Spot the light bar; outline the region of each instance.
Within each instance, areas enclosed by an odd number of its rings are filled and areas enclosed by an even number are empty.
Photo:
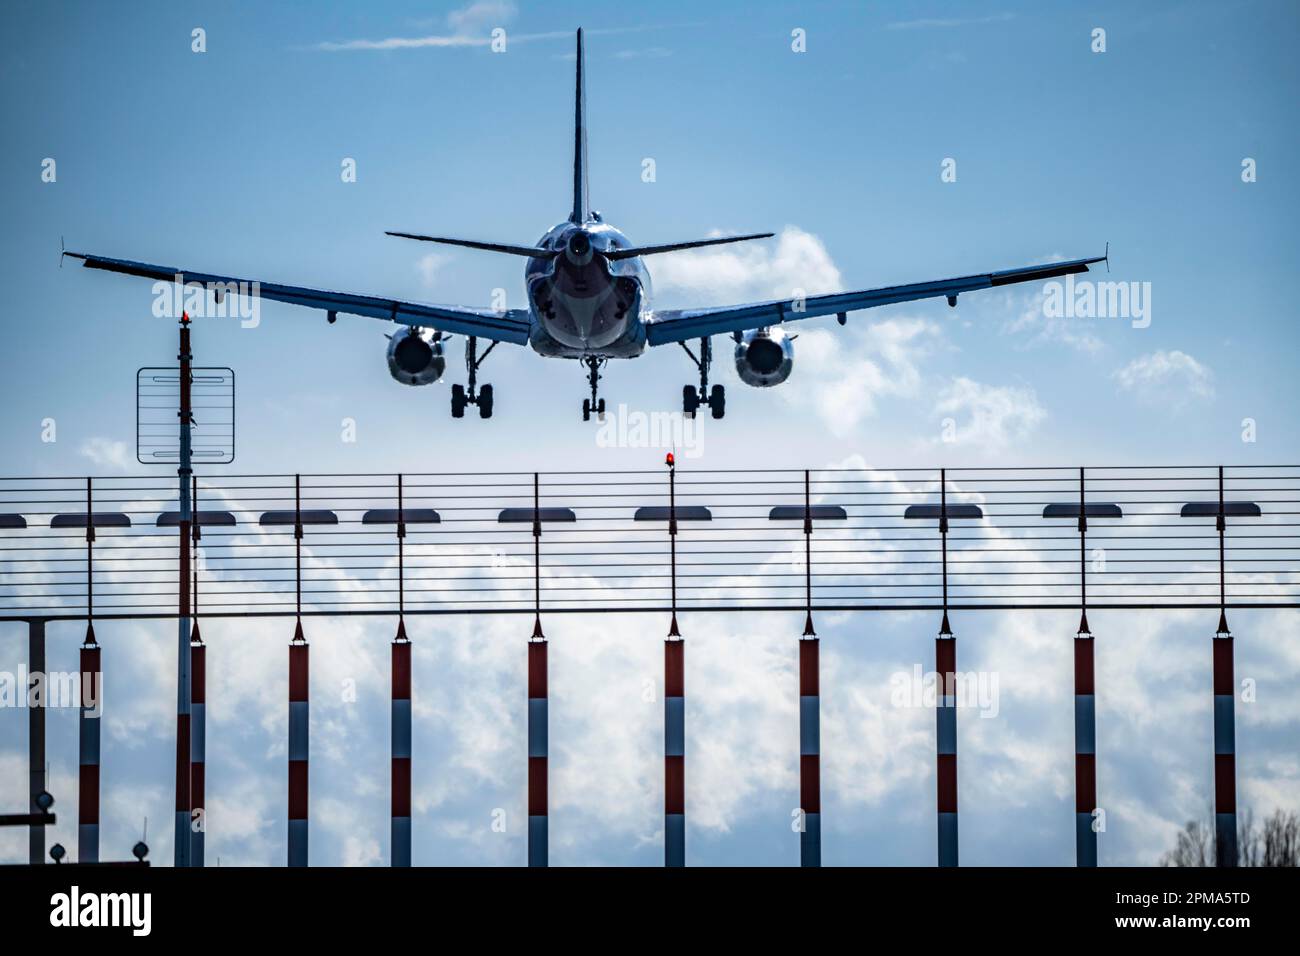
[[[711,510],[704,506],[676,506],[673,510],[678,521],[708,521],[712,520]],[[634,521],[665,521],[670,519],[670,506],[644,506],[638,508],[634,515]]]
[[[543,522],[576,522],[576,516],[572,509],[560,507],[545,507],[537,509],[529,508],[508,508],[501,511],[498,518],[499,523],[532,523],[536,520]]]
[[[1049,504],[1043,508],[1042,518],[1080,518],[1080,506],[1078,502],[1065,503]],[[1111,503],[1087,503],[1083,509],[1083,517],[1110,518],[1123,518],[1122,510],[1118,505]]]
[[[1220,511],[1220,502],[1216,501],[1187,503],[1183,506],[1180,513],[1181,517],[1216,517],[1222,513],[1224,516],[1261,517],[1261,509],[1257,503],[1242,501],[1227,501],[1222,503],[1222,511]]]
[[[843,520],[847,518],[847,514],[844,508],[834,505],[813,505],[806,509],[803,505],[795,506],[777,506],[770,509],[769,520],[803,520],[808,517],[814,520]]]
[[[200,527],[231,526],[237,525],[233,513],[225,511],[199,511],[193,513],[193,522]],[[168,511],[159,515],[156,522],[156,527],[174,527],[180,524],[180,511]]]
[[[440,523],[441,519],[439,513],[433,509],[427,508],[401,508],[403,523],[410,524]],[[362,519],[362,524],[398,524],[399,509],[372,509],[365,512]]]
[[[943,509],[941,505],[918,504],[907,506],[904,515],[904,519],[940,519],[943,515]],[[983,512],[979,506],[971,504],[952,504],[947,506],[947,517],[959,519],[978,519],[983,517]]]
[[[126,514],[118,513],[97,512],[92,514],[90,523],[92,527],[98,528],[105,527],[131,527],[131,520]],[[87,517],[86,513],[55,514],[51,519],[50,528],[87,528]]]
[[[293,526],[299,523],[306,525],[338,525],[338,517],[333,511],[325,510],[303,510],[297,512],[293,510],[282,510],[264,512],[259,521],[260,526]]]

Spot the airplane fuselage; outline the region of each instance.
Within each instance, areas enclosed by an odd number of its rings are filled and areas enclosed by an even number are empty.
[[[649,273],[640,257],[610,260],[601,253],[633,247],[625,235],[593,214],[591,219],[580,224],[568,221],[556,225],[540,239],[539,248],[560,251],[554,257],[529,259],[524,275],[533,322],[528,344],[539,354],[550,357],[585,358],[633,358],[647,348],[644,318],[648,314],[651,289]]]

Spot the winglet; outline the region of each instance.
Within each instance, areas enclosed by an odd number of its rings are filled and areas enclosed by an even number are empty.
[[[1108,273],[1110,272],[1109,261],[1109,242],[1107,241],[1105,245],[1104,260],[1106,263]]]
[[[66,250],[64,242],[64,238],[61,234],[60,239],[60,251],[59,268],[62,268],[63,261],[66,255]]]
[[[587,177],[586,162],[587,152],[585,118],[585,75],[583,33],[579,27],[576,40],[575,126],[573,177],[573,205],[570,221],[576,224],[583,224],[588,218]]]

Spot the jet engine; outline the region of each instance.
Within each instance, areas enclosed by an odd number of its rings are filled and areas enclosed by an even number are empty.
[[[738,375],[743,382],[753,387],[769,387],[781,384],[790,376],[793,365],[793,340],[780,328],[764,328],[745,332],[737,337],[735,351],[735,364]]]
[[[402,384],[414,386],[433,384],[444,375],[446,364],[440,333],[433,330],[403,327],[390,336],[387,351],[388,366],[393,379]]]

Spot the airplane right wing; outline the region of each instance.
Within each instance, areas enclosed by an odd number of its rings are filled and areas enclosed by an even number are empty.
[[[808,296],[800,302],[787,299],[741,305],[684,310],[657,311],[646,327],[649,345],[655,346],[726,333],[739,332],[832,314],[844,315],[850,312],[896,303],[945,296],[953,304],[960,293],[1086,272],[1089,265],[1107,260],[1106,256],[1049,263],[950,279],[865,290]]]

